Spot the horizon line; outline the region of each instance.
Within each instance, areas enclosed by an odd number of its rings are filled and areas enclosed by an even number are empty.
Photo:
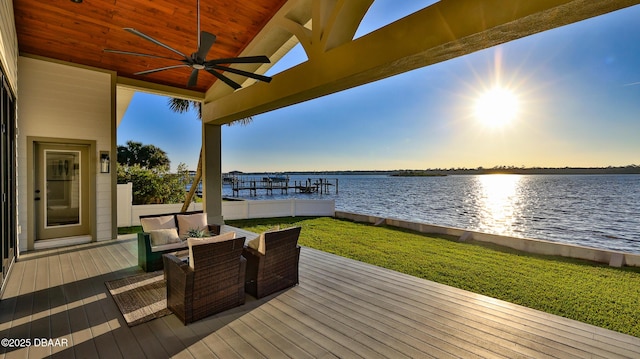
[[[268,171],[244,171],[234,170],[223,172],[224,173],[238,172],[241,173],[286,173],[290,172],[297,173],[337,172],[388,172],[411,171],[467,171],[490,170],[596,170],[617,169],[640,168],[640,165],[633,164],[616,166],[611,165],[605,166],[594,166],[590,167],[584,166],[546,167],[540,166],[527,167],[519,166],[502,166],[486,167],[482,166],[474,167],[461,167],[439,168],[413,169],[371,169],[363,170],[359,169],[351,170],[292,170]]]

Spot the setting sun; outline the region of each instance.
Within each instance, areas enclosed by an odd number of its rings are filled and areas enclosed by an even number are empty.
[[[491,127],[499,127],[508,123],[514,119],[518,111],[518,100],[514,93],[507,89],[499,87],[495,87],[480,95],[475,104],[475,115],[478,120],[485,125]]]

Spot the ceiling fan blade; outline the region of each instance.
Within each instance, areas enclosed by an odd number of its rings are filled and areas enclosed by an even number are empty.
[[[206,60],[206,56],[210,50],[216,39],[215,35],[205,31],[200,32],[200,43],[199,48],[197,54],[197,58],[202,61]]]
[[[219,70],[226,71],[251,78],[265,82],[269,83],[271,81],[271,77],[261,75],[229,67],[214,65],[209,65],[205,68],[208,69],[215,69]]]
[[[266,56],[263,55],[259,56],[240,57],[232,58],[224,58],[211,60],[205,62],[205,65],[229,64],[250,63],[270,63],[270,59]]]
[[[242,86],[227,77],[217,72],[217,71],[206,69],[206,71],[213,75],[224,82],[228,85],[236,90],[240,88]]]
[[[182,65],[177,65],[160,68],[149,70],[134,73],[134,75],[144,75],[156,72],[172,69],[177,68],[186,67],[190,67],[189,65],[185,64],[180,64]]]
[[[131,28],[124,28],[124,30],[143,38],[148,41],[155,43],[155,44],[163,47],[180,55],[185,58],[187,58],[187,56],[181,52],[145,34],[135,29]]]
[[[120,54],[128,55],[139,56],[154,58],[165,59],[177,61],[183,61],[183,60],[160,56],[149,54],[133,52],[124,51],[108,49],[103,49],[104,52]]]
[[[198,74],[199,70],[194,68],[192,71],[190,76],[188,80],[187,87],[195,87],[197,84]]]

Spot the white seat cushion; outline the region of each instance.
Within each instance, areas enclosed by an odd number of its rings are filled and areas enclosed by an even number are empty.
[[[189,266],[194,270],[194,263],[193,256],[192,247],[205,244],[219,242],[236,238],[236,232],[229,232],[215,236],[202,238],[187,238],[187,244],[189,251]]]
[[[165,244],[166,245],[152,246],[151,247],[151,251],[154,252],[158,252],[170,250],[177,250],[184,249],[188,246],[186,241],[181,241],[181,242]]]

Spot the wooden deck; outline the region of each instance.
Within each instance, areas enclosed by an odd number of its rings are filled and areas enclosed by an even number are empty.
[[[243,306],[186,326],[172,315],[130,328],[126,324],[104,285],[105,281],[138,273],[135,239],[122,239],[24,254],[15,265],[0,305],[0,329],[2,338],[39,338],[66,339],[70,345],[61,347],[0,348],[5,357],[38,358],[49,356],[56,358],[161,358],[168,357],[191,358],[285,358],[380,358],[427,357],[450,358],[514,358],[518,357],[597,358],[640,358],[640,339],[563,318],[311,249],[302,248],[299,286],[260,300],[249,298]]]

